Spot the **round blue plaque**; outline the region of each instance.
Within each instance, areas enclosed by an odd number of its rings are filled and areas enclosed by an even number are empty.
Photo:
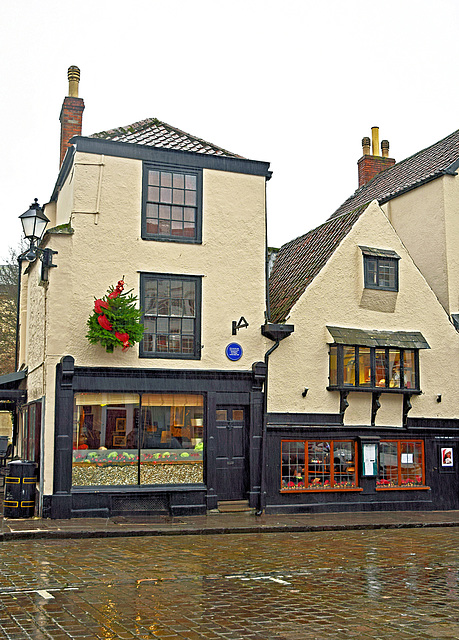
[[[228,359],[232,361],[238,361],[242,357],[243,351],[241,346],[237,343],[229,343],[225,349],[225,353]]]

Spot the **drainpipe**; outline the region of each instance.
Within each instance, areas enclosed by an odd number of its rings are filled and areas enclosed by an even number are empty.
[[[20,303],[21,287],[22,267],[22,263],[24,259],[25,253],[24,253],[17,256],[18,266],[18,275],[17,298],[17,302],[16,325],[16,333],[15,356],[15,371],[19,370],[18,369],[19,351],[19,336],[20,314]]]
[[[264,385],[263,408],[263,419],[261,443],[261,454],[260,485],[259,508],[255,515],[259,516],[263,514],[265,506],[265,497],[266,473],[265,469],[266,465],[266,444],[267,422],[267,410],[268,388],[268,369],[269,357],[274,350],[279,346],[281,340],[277,340],[273,346],[265,353],[264,360],[266,371],[266,375]]]
[[[267,323],[261,327],[262,335],[276,342],[265,354],[264,358],[264,362],[266,370],[266,375],[264,385],[263,410],[263,420],[261,442],[261,456],[259,508],[255,515],[259,516],[262,515],[265,508],[266,486],[266,451],[267,429],[268,386],[269,370],[269,357],[274,350],[278,347],[280,342],[294,332],[294,325],[288,325]]]

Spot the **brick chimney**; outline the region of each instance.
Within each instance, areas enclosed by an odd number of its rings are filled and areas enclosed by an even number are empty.
[[[378,174],[395,164],[395,159],[389,157],[389,143],[386,139],[381,142],[381,147],[382,155],[379,154],[379,127],[372,127],[372,152],[370,155],[370,138],[366,137],[362,139],[363,156],[358,160],[358,169],[359,187],[363,186]]]
[[[75,66],[70,66],[68,70],[69,90],[69,94],[64,100],[61,111],[60,118],[61,125],[60,148],[60,161],[59,166],[61,166],[68,147],[70,146],[68,141],[74,136],[81,135],[82,127],[82,116],[84,108],[84,100],[78,97],[78,87],[80,79],[80,69]]]

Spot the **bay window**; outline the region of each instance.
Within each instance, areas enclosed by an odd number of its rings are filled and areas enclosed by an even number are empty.
[[[404,390],[419,391],[419,360],[418,349],[405,349],[388,347],[378,348],[373,347],[332,344],[329,351],[329,388],[357,388],[377,390],[389,389],[394,391],[398,389]]]

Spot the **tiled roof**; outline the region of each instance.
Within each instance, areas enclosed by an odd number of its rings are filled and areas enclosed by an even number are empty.
[[[457,168],[456,164],[459,159],[459,129],[448,136],[425,149],[420,151],[380,173],[360,188],[349,198],[332,214],[332,218],[351,211],[360,205],[367,204],[376,198],[381,204],[404,192],[447,173],[453,173]]]
[[[275,260],[269,281],[270,307],[270,320],[275,323],[284,321],[292,308],[312,281],[327,262],[337,247],[346,236],[367,206],[366,205],[339,217],[332,218],[320,226],[304,235],[282,246]]]
[[[88,137],[142,145],[197,153],[239,158],[242,157],[180,130],[155,118],[147,118],[147,119],[122,127],[93,134]]]

